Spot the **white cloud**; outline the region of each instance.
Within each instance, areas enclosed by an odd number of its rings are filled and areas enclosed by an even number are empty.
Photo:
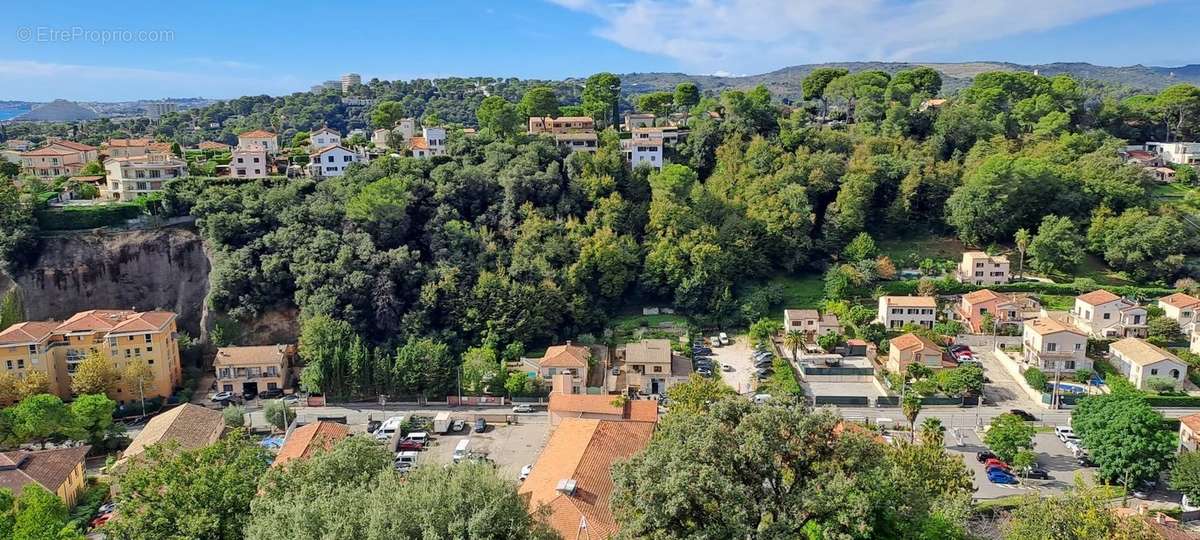
[[[26,99],[42,101],[58,98],[81,100],[127,100],[145,98],[180,97],[198,96],[220,98],[267,93],[281,94],[308,89],[308,85],[290,75],[255,76],[215,73],[211,66],[192,71],[167,70],[96,65],[65,64],[27,60],[0,59],[0,83],[9,99]]]
[[[904,61],[917,59],[933,51],[951,49],[958,45],[1056,28],[1092,18],[1155,3],[1159,0],[624,0],[548,0],[566,8],[591,14],[603,22],[595,33],[628,49],[672,57],[693,70],[755,72],[801,63],[860,60]]]

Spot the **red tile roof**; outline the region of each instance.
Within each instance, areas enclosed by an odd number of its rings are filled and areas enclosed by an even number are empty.
[[[191,404],[184,404],[160,414],[151,419],[122,454],[122,460],[137,456],[151,445],[170,441],[178,444],[180,450],[190,450],[206,446],[218,440],[226,427],[222,412]]]
[[[410,148],[414,150],[422,149],[423,150],[428,150],[429,147],[426,140],[424,136],[414,136],[410,138],[409,143]]]
[[[935,343],[927,338],[910,332],[890,340],[890,346],[899,350],[906,350],[928,348],[941,351],[941,348]]]
[[[975,304],[1000,298],[1002,297],[989,289],[981,289],[966,294],[963,298],[967,303]]]
[[[67,140],[57,140],[52,142],[49,146],[60,146],[72,150],[80,152],[94,151],[98,148],[89,145]]]
[[[604,394],[571,394],[553,393],[550,397],[548,410],[552,412],[575,413],[606,414],[618,416],[624,416],[624,408],[612,404],[621,396]]]
[[[79,153],[76,151],[63,148],[56,148],[51,146],[41,148],[21,153],[18,155],[25,157],[52,156],[73,155]]]
[[[0,333],[0,345],[9,345],[7,346],[39,343],[52,333],[59,323],[52,321],[30,321],[12,325]]]
[[[237,136],[240,138],[275,138],[276,134],[272,132],[264,130],[253,130],[242,133]]]
[[[587,369],[591,351],[586,347],[567,344],[563,345],[556,345],[548,348],[539,362],[539,367],[545,368],[549,367],[564,368]]]
[[[18,495],[23,487],[31,483],[38,484],[52,493],[56,493],[59,488],[83,462],[91,446],[80,446],[71,448],[35,451],[16,451],[0,454],[0,487],[7,488]]]
[[[1200,303],[1200,299],[1197,298],[1185,293],[1178,292],[1159,299],[1158,301],[1177,308],[1184,308],[1194,306]]]
[[[1113,293],[1103,289],[1101,289],[1077,296],[1077,299],[1091,305],[1095,306],[1111,302],[1120,299],[1121,297]]]
[[[162,330],[175,316],[173,312],[161,311],[135,312],[130,310],[88,310],[74,315],[55,329],[56,333],[87,332],[100,331],[122,333],[151,332]]]
[[[319,421],[296,429],[290,434],[278,453],[272,466],[279,466],[290,461],[300,459],[308,459],[318,452],[328,451],[339,441],[349,436],[349,429],[346,425],[334,422]]]

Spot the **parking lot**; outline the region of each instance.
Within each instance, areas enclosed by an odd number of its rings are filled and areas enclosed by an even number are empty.
[[[1047,480],[1026,479],[1017,485],[994,484],[987,479],[985,466],[976,459],[976,453],[987,449],[981,440],[981,434],[972,430],[963,429],[958,431],[963,435],[963,445],[959,446],[955,436],[949,430],[946,434],[946,446],[950,451],[961,455],[974,476],[974,484],[977,488],[975,499],[989,499],[1028,493],[1057,493],[1073,487],[1077,473],[1090,482],[1094,480],[1095,469],[1079,467],[1068,448],[1051,432],[1038,432],[1034,438],[1034,451],[1037,455],[1037,463],[1048,472],[1051,479]]]
[[[752,392],[756,386],[755,374],[748,337],[743,335],[732,336],[732,343],[722,347],[713,347],[713,358],[718,365],[732,367],[733,371],[721,370],[721,376],[727,385],[734,389],[740,394],[747,394]]]
[[[454,450],[460,440],[469,439],[468,451],[487,455],[499,468],[503,477],[516,480],[522,467],[535,463],[546,443],[550,432],[549,417],[544,414],[522,414],[519,419],[521,423],[510,425],[489,423],[485,433],[475,433],[468,423],[468,431],[435,436],[432,442],[419,459],[418,464],[432,463],[437,464],[451,463]]]

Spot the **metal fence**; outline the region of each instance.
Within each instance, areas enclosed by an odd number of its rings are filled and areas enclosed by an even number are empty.
[[[874,369],[870,368],[840,367],[813,367],[805,366],[803,369],[804,375],[809,376],[873,376],[875,373]]]
[[[869,406],[869,398],[865,396],[814,396],[814,401],[815,405],[833,405],[856,406]]]

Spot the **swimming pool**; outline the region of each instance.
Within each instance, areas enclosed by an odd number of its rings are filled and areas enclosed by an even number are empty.
[[[1067,394],[1072,394],[1083,395],[1088,393],[1088,388],[1083,385],[1071,383],[1059,382],[1058,386],[1060,393]],[[1054,383],[1048,383],[1046,386],[1048,391],[1052,390],[1054,386]]]

